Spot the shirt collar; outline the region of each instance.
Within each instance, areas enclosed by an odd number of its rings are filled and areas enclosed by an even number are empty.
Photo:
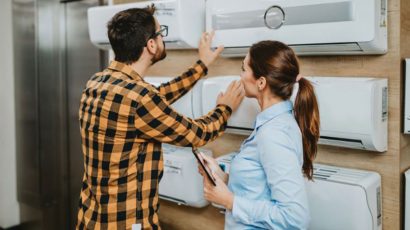
[[[257,115],[255,123],[255,129],[257,129],[264,124],[269,121],[281,114],[292,111],[293,110],[293,106],[291,101],[287,100],[273,105],[263,111]]]
[[[125,64],[117,61],[112,61],[108,67],[108,68],[112,70],[121,72],[127,75],[131,78],[138,81],[138,80],[142,80],[142,77],[128,65]]]

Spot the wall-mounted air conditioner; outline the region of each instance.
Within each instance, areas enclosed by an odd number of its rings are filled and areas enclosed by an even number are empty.
[[[405,179],[405,217],[405,222],[404,224],[405,230],[410,230],[410,169],[409,169],[404,173]]]
[[[238,76],[225,76],[223,77],[210,78],[199,80],[192,90],[175,102],[172,106],[176,111],[190,118],[198,118],[206,114],[216,106],[217,95],[222,91],[224,91],[232,81],[240,79]],[[251,133],[253,129],[253,123],[256,116],[260,111],[260,108],[255,98],[245,98],[235,113],[234,112],[228,121],[227,133],[233,133],[247,135]],[[154,77],[145,77],[144,80],[157,87],[162,83],[172,80],[174,78],[168,77]]]
[[[262,40],[279,40],[291,46],[299,55],[362,54],[382,54],[387,52],[387,0],[299,0],[295,1],[281,0],[206,0],[206,27],[208,31],[215,30],[214,46],[225,45],[224,56],[244,56],[252,44]]]
[[[381,176],[375,172],[337,167],[320,164],[314,164],[313,181],[306,181],[306,187],[311,217],[310,225],[308,229],[313,230],[382,230],[381,180]],[[216,158],[220,166],[225,172],[229,173],[232,160],[238,152],[234,152]],[[212,204],[218,208],[222,207]]]
[[[307,77],[313,83],[318,100],[319,105],[321,126],[319,144],[323,144],[376,151],[383,152],[387,150],[388,91],[387,84],[387,79],[367,78],[315,77]]]
[[[406,59],[405,62],[405,97],[404,101],[405,105],[404,112],[404,123],[403,121],[404,127],[404,133],[409,134],[410,134],[410,59]]]
[[[319,144],[331,145],[336,146],[382,152],[387,150],[388,91],[386,79],[368,78],[326,77],[305,77],[313,83],[318,100],[319,105],[321,126]],[[216,106],[216,100],[219,92],[224,92],[231,81],[241,79],[237,76],[222,76],[204,79],[199,81],[191,91],[173,105],[177,110],[190,117],[197,118],[206,114]],[[256,99],[245,98],[241,105],[228,121],[228,127],[227,132],[248,135],[250,134],[254,127],[254,122],[260,109]],[[152,82],[158,84],[173,78],[144,78],[148,82]]]
[[[180,147],[164,144],[163,147],[163,151],[164,173],[159,185],[159,197],[179,204],[200,208],[208,205],[210,203],[204,198],[203,191],[203,179],[198,170],[198,164],[196,159],[192,152],[192,148],[188,147]],[[213,156],[211,150],[200,149],[201,152],[209,156]]]
[[[314,85],[319,105],[321,126],[319,144],[331,145],[352,148],[383,152],[387,150],[387,117],[388,113],[387,96],[387,79],[365,78],[323,77],[307,77]],[[250,99],[246,98],[239,109],[228,122],[229,127],[231,132],[247,134],[253,129],[254,121],[259,110],[259,106],[255,99]],[[193,92],[193,96],[201,95],[202,99],[202,105],[201,116],[214,107],[217,96],[219,92],[224,91],[232,80],[239,80],[238,76],[225,76],[206,79],[200,86],[203,93]]]
[[[107,34],[107,24],[117,12],[131,8],[143,8],[154,3],[157,10],[156,11],[155,16],[161,25],[165,25],[168,26],[168,36],[164,38],[166,44],[166,48],[174,49],[183,48],[194,48],[198,47],[199,40],[205,26],[205,0],[197,0],[193,1],[189,0],[156,0],[152,1],[148,1],[114,5],[93,7],[88,9],[88,22],[90,38],[93,44],[102,49],[111,49]]]
[[[306,182],[307,191],[311,218],[309,229],[316,230],[347,230],[382,230],[381,178],[379,174],[375,172],[361,170],[342,168],[319,164],[314,164],[313,182],[311,181]]]
[[[196,108],[194,113],[195,117],[199,117],[208,113],[212,109],[216,106],[217,95],[221,92],[224,92],[229,85],[232,81],[241,79],[237,76],[225,76],[221,77],[216,77],[208,78],[196,86],[196,89],[193,93],[193,99],[195,103],[201,105],[199,108]],[[254,127],[254,122],[257,115],[260,111],[260,107],[256,99],[252,98],[247,98],[245,97],[238,109],[233,113],[231,117],[228,121],[227,130],[228,133],[243,134],[247,135],[251,133]]]

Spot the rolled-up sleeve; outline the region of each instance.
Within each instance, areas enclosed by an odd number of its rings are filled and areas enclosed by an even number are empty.
[[[260,154],[260,161],[266,175],[268,186],[270,190],[270,200],[252,200],[239,196],[235,195],[232,212],[233,217],[237,220],[246,224],[269,229],[307,229],[310,219],[305,184],[298,158],[288,135],[280,130],[271,130],[268,135],[257,135],[257,148]]]
[[[204,63],[199,59],[194,65],[185,72],[179,76],[168,82],[164,83],[157,87],[156,87],[159,92],[165,99],[167,103],[171,104],[187,93],[195,84],[199,79],[207,74],[207,68]]]

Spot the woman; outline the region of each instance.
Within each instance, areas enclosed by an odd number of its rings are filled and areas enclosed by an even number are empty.
[[[317,143],[319,136],[319,115],[317,103],[313,88],[309,81],[300,76],[297,58],[293,50],[283,43],[276,41],[261,41],[251,47],[243,62],[241,80],[244,85],[246,97],[256,98],[261,108],[261,112],[256,118],[254,131],[243,143],[239,152],[232,161],[229,175],[224,173],[213,158],[201,155],[213,172],[216,182],[216,187],[204,176],[204,197],[211,202],[219,204],[226,208],[225,229],[307,229],[310,219],[305,184],[303,176],[311,180],[313,173],[313,163],[317,150]],[[294,106],[290,100],[295,84],[299,85]],[[200,168],[200,174],[205,174]]]

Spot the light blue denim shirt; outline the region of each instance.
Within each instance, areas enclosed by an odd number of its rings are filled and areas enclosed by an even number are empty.
[[[291,101],[285,101],[274,105],[261,112],[256,118],[254,131],[243,143],[238,154],[232,159],[228,187],[234,194],[233,210],[226,212],[225,221],[225,229],[231,230],[252,229],[307,229],[310,219],[307,197],[302,169],[303,159],[303,150],[301,133],[293,114],[293,107]]]

